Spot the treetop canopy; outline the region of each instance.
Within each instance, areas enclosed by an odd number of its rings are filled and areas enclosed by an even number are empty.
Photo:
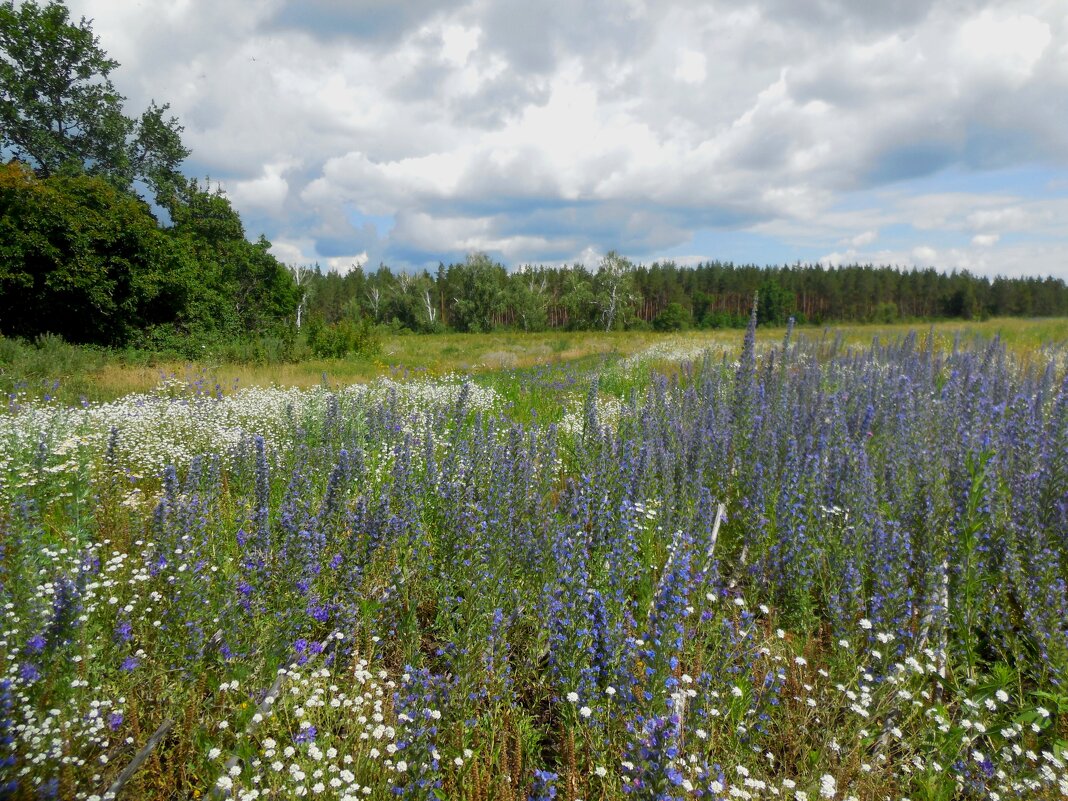
[[[190,152],[181,142],[182,127],[174,117],[166,117],[169,106],[152,103],[137,119],[126,116],[122,107],[125,100],[109,78],[118,63],[104,52],[85,17],[74,23],[65,5],[54,0],[45,4],[0,2],[0,149],[32,166],[39,177],[80,172],[101,175],[123,190],[131,188],[136,180],[143,180],[159,197],[182,178],[177,169]]]

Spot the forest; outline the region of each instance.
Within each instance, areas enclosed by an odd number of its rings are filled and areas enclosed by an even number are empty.
[[[1059,316],[1068,313],[1068,286],[1055,278],[988,278],[970,273],[864,265],[833,267],[800,264],[768,267],[713,261],[687,266],[668,261],[638,264],[611,252],[592,270],[580,264],[556,267],[524,265],[512,270],[482,254],[474,254],[461,263],[440,264],[435,272],[394,272],[384,265],[371,273],[358,266],[344,274],[314,270],[298,271],[304,314],[329,324],[356,318],[422,333],[445,329],[461,331],[574,329],[603,330],[650,327],[660,329],[746,327],[754,294],[759,296],[758,320],[762,324],[782,325],[792,316],[797,323],[860,322],[958,318],[972,320],[995,316]]]

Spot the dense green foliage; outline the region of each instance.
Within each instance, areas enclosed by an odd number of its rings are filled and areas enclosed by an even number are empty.
[[[69,341],[112,346],[141,345],[192,354],[205,343],[273,334],[291,340],[295,332],[291,320],[297,301],[297,289],[289,272],[269,253],[266,239],[253,244],[245,238],[241,220],[222,193],[203,190],[190,181],[172,207],[173,225],[162,228],[146,203],[131,192],[120,190],[104,178],[84,173],[39,178],[17,161],[0,168],[0,330],[6,335],[33,338],[45,333],[59,334]]]
[[[782,326],[792,316],[799,322],[880,322],[941,318],[978,319],[990,316],[1068,316],[1068,288],[1061,279],[1033,277],[991,279],[969,273],[854,265],[832,268],[812,264],[768,268],[711,261],[690,267],[667,262],[636,266],[611,253],[595,271],[578,264],[570,267],[523,267],[511,272],[479,253],[458,264],[440,265],[436,273],[394,273],[384,266],[369,274],[358,267],[346,274],[311,272],[306,285],[308,313],[331,323],[350,316],[423,333],[436,330],[484,331],[496,328],[606,330],[652,326],[658,330],[677,330],[693,325],[699,328],[745,327],[754,294],[759,294],[759,323]]]
[[[189,151],[181,144],[181,126],[154,102],[137,120],[126,116],[109,75],[118,64],[101,49],[86,19],[74,24],[62,3],[34,4],[0,3],[0,147],[14,158],[0,169],[0,333],[30,338],[53,332],[75,342],[113,346],[141,345],[192,354],[207,343],[273,337],[291,341],[298,291],[289,272],[270,254],[268,241],[248,242],[240,218],[224,196],[182,176],[177,170]],[[135,189],[148,186],[158,205],[169,214],[169,226],[164,227]]]
[[[18,162],[0,167],[0,320],[5,330],[24,334],[57,333],[70,340],[112,345],[125,344],[140,330],[172,319],[183,309],[191,265],[176,242],[159,228],[144,202],[95,176],[57,176],[39,181]]]
[[[689,326],[690,320],[690,314],[679,302],[671,302],[665,308],[653,321],[653,329],[660,331],[678,331],[683,330]]]
[[[154,103],[137,119],[124,116],[123,99],[108,77],[118,63],[105,54],[85,17],[73,24],[64,4],[53,1],[42,7],[31,1],[17,5],[9,0],[0,7],[0,144],[17,158],[31,164],[39,176],[48,177],[63,172],[82,172],[103,176],[121,188],[129,189],[137,179],[146,182],[159,195],[181,178],[177,168],[190,152],[181,144],[181,127],[174,118],[164,118],[168,106]]]
[[[309,348],[314,355],[321,358],[342,358],[352,354],[360,356],[372,356],[378,353],[381,345],[367,319],[356,322],[347,318],[325,326],[320,319],[314,318],[308,328],[307,340]]]
[[[171,215],[174,223],[169,232],[196,264],[196,281],[190,288],[190,301],[179,320],[183,333],[211,332],[225,338],[272,333],[292,336],[292,319],[298,300],[297,289],[288,270],[269,253],[270,243],[262,236],[255,244],[248,241],[240,218],[222,192],[202,190],[195,181],[182,186],[182,192],[171,205]]]

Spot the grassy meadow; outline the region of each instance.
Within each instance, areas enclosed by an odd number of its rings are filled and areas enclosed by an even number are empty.
[[[0,421],[0,799],[455,799],[899,801],[1058,799],[1068,795],[1068,321],[991,321],[971,325],[904,326],[679,334],[520,334],[386,338],[379,362],[336,361],[277,366],[134,364],[48,341],[39,350],[3,344],[5,379],[21,383]]]
[[[132,358],[85,349],[48,338],[42,347],[25,347],[0,339],[0,390],[26,398],[57,397],[68,403],[110,401],[127,394],[149,391],[169,377],[227,393],[237,388],[274,386],[306,388],[322,384],[339,385],[369,381],[379,377],[436,376],[447,374],[491,375],[538,366],[618,360],[644,353],[664,355],[663,361],[678,360],[679,354],[695,355],[704,349],[735,350],[743,332],[731,329],[662,334],[651,332],[508,332],[484,334],[384,335],[380,354],[373,358],[306,359],[296,363],[253,364],[226,362],[207,356],[199,362],[173,361],[140,353]],[[1068,318],[1034,319],[1001,318],[971,323],[955,321],[926,324],[855,325],[797,329],[808,338],[841,335],[844,344],[867,347],[876,336],[886,341],[916,331],[925,336],[933,330],[938,348],[952,347],[952,341],[999,336],[1011,352],[1022,358],[1043,347],[1068,342]],[[782,340],[784,328],[761,328],[757,333],[758,342],[774,343]]]

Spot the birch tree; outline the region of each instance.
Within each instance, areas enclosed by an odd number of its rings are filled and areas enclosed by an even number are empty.
[[[634,299],[633,264],[615,251],[611,251],[602,258],[594,278],[596,302],[600,309],[600,317],[606,332],[611,331],[617,322],[625,323],[627,312]]]
[[[292,265],[288,267],[298,291],[297,292],[298,301],[296,311],[296,327],[298,331],[301,329],[303,316],[304,311],[309,292],[309,285],[311,270],[307,265]]]

